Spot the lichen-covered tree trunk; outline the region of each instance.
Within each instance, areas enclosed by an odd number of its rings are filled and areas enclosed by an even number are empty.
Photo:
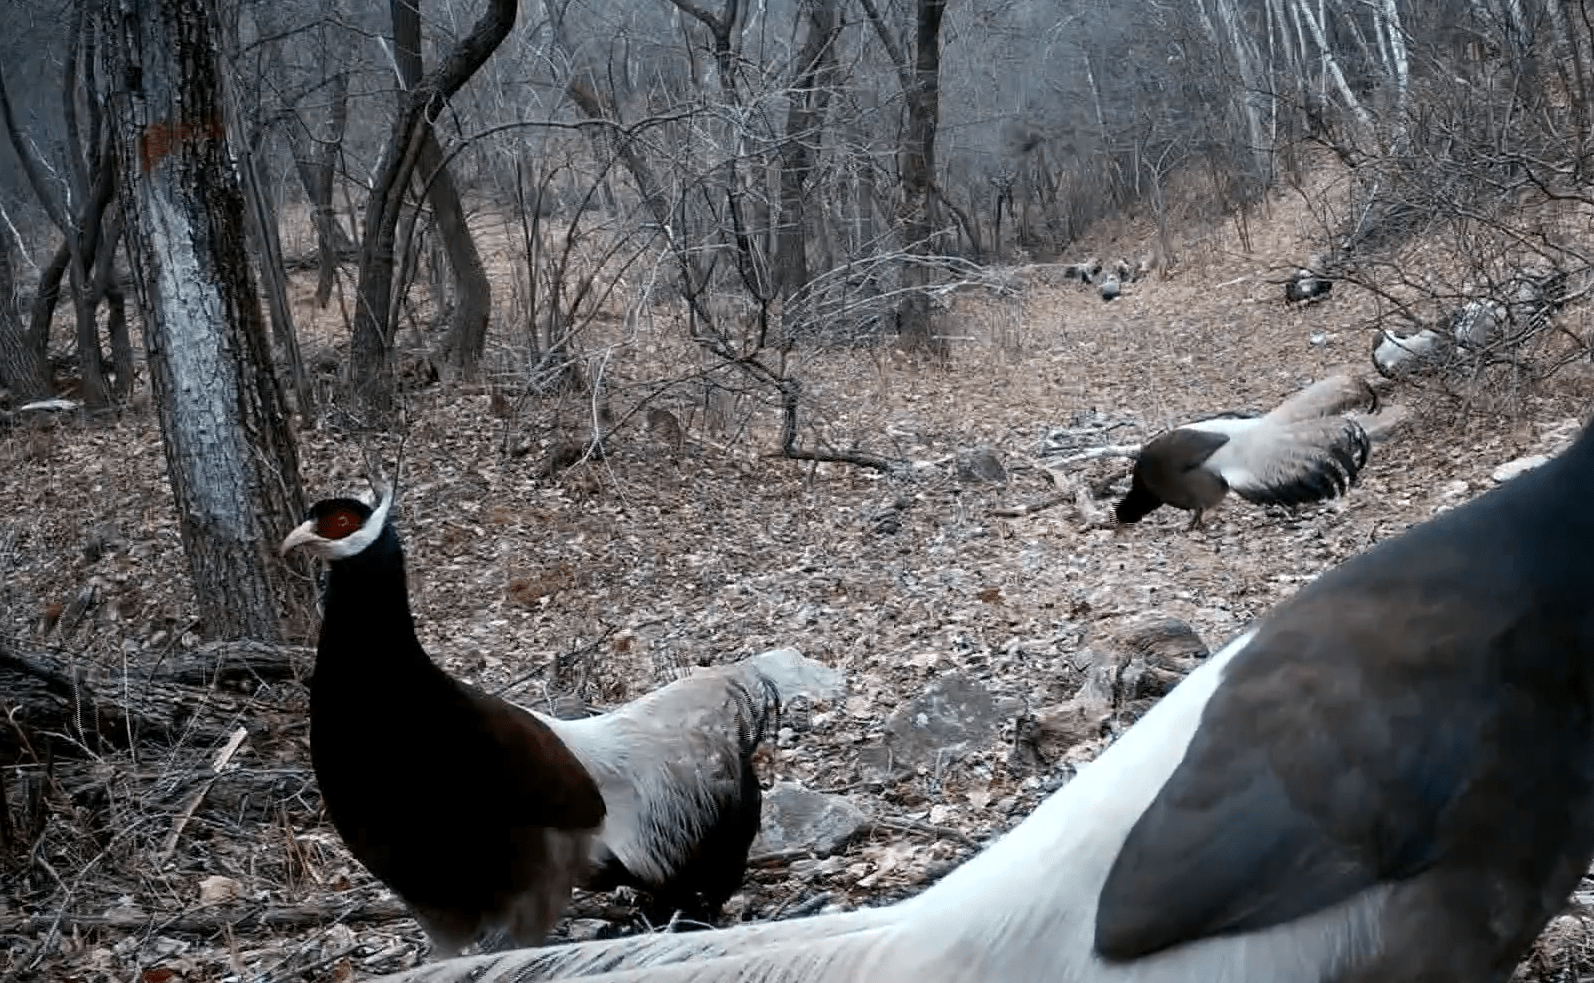
[[[0,241],[0,384],[11,390],[13,400],[19,404],[53,395],[53,385],[48,363],[27,341],[16,292],[14,270],[12,265],[9,240]]]
[[[245,249],[244,203],[232,157],[228,152],[213,10],[207,0],[150,0],[137,4],[107,4],[99,14],[105,60],[101,96],[112,115],[126,212],[126,228],[176,511],[206,637],[279,640],[284,610],[308,610],[308,582],[289,589],[273,545],[303,509],[296,449],[272,366],[266,330]]]

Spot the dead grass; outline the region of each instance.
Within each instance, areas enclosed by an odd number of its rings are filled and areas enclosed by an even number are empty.
[[[873,903],[911,893],[973,852],[965,843],[921,830],[941,826],[981,841],[1016,823],[1064,778],[1061,766],[1035,773],[1009,765],[1004,735],[940,773],[871,782],[857,760],[894,708],[947,671],[978,679],[1014,714],[1064,701],[1080,681],[1071,658],[1081,647],[1148,612],[1183,618],[1214,645],[1325,569],[1487,487],[1498,464],[1542,449],[1545,433],[1583,410],[1576,384],[1530,396],[1516,422],[1475,416],[1465,429],[1441,413],[1376,451],[1362,482],[1346,500],[1288,517],[1230,501],[1196,534],[1182,535],[1183,514],[1159,514],[1125,533],[1085,528],[1068,505],[1010,519],[992,512],[1053,493],[1035,458],[1042,433],[1092,409],[1138,422],[1129,442],[1195,413],[1269,405],[1306,382],[1343,366],[1368,373],[1367,309],[1349,295],[1291,312],[1273,279],[1305,253],[1306,211],[1286,196],[1251,220],[1254,253],[1241,255],[1230,226],[1190,237],[1171,276],[1131,284],[1114,304],[1031,271],[1020,297],[957,296],[946,320],[965,341],[945,369],[891,355],[800,354],[811,439],[916,461],[912,479],[772,458],[778,424],[772,405],[748,395],[724,409],[716,429],[684,389],[661,396],[688,430],[679,460],[647,436],[640,413],[610,441],[607,456],[555,481],[538,475],[540,450],[591,408],[502,399],[525,362],[511,330],[500,331],[490,357],[492,384],[466,391],[439,385],[410,393],[398,524],[407,546],[418,629],[428,650],[455,674],[530,702],[573,694],[597,704],[625,700],[674,677],[682,669],[788,644],[846,671],[852,691],[772,751],[765,776],[844,793],[887,823],[837,857],[755,868],[733,911],[748,918],[801,907],[827,891],[833,904]],[[423,950],[419,930],[348,855],[317,809],[300,707],[288,692],[249,726],[234,766],[270,777],[268,802],[219,794],[202,806],[163,866],[152,860],[216,748],[180,747],[163,756],[21,766],[5,775],[11,796],[34,786],[46,822],[31,852],[9,859],[0,888],[0,967],[16,980],[353,980],[413,964]],[[88,664],[154,667],[165,653],[194,647],[194,614],[153,414],[134,412],[100,426],[53,420],[0,433],[0,490],[11,504],[0,524],[0,614],[16,649],[53,651]],[[605,376],[617,405],[697,360],[658,324],[615,327]],[[304,483],[313,498],[361,488],[358,445],[329,424],[301,434]],[[1574,979],[1590,965],[1583,895],[1536,948],[1528,979]],[[999,449],[1012,477],[1006,487],[959,483],[953,454],[980,443]],[[343,344],[336,317],[298,305],[313,344]],[[1147,228],[1078,251],[1136,256],[1150,245]],[[236,881],[237,901],[200,904],[200,881],[221,874]],[[96,593],[80,619],[59,616],[87,586]],[[896,513],[899,531],[875,532],[882,511]],[[578,938],[602,927],[589,919],[570,928]],[[500,250],[496,276],[511,278]]]

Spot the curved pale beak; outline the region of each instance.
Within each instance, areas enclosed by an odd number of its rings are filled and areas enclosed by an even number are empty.
[[[284,555],[294,547],[316,540],[320,538],[316,532],[316,523],[312,520],[307,520],[292,530],[282,542],[279,549],[279,556]]]

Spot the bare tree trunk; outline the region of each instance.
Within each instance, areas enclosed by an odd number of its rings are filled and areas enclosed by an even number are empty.
[[[355,247],[338,218],[333,198],[336,164],[347,123],[348,71],[338,71],[329,82],[328,108],[320,123],[312,128],[295,116],[284,127],[295,165],[295,169],[310,205],[312,221],[317,235],[319,268],[316,296],[317,306],[324,308],[330,299],[340,259],[353,254]]]
[[[1577,32],[1570,24],[1562,0],[1544,0],[1553,34],[1552,49],[1553,58],[1563,76],[1565,88],[1572,101],[1572,111],[1578,146],[1587,146],[1594,123],[1594,99],[1590,92],[1590,65],[1586,62],[1584,53],[1589,41],[1588,32]]]
[[[670,225],[670,207],[661,182],[646,159],[638,153],[630,140],[617,134],[615,130],[605,129],[600,131],[599,143],[622,162],[636,183],[644,202],[660,226]],[[590,120],[618,123],[618,117],[608,100],[603,99],[595,88],[573,73],[567,84],[567,92],[583,115]]]
[[[125,297],[119,281],[113,274],[97,292],[106,302],[108,312],[106,330],[110,346],[114,383],[111,394],[119,401],[125,401],[131,394],[135,372],[135,358],[127,322]]]
[[[109,408],[112,394],[104,375],[97,314],[100,298],[95,289],[96,279],[92,264],[99,253],[100,230],[105,210],[111,205],[115,192],[115,167],[109,147],[110,137],[107,131],[97,151],[97,169],[99,176],[87,208],[81,213],[68,270],[68,281],[72,293],[76,327],[76,346],[84,407],[92,411]],[[114,259],[115,248],[113,243],[106,253],[108,259]]]
[[[80,78],[92,80],[93,50],[90,46],[80,75],[79,47],[85,43],[82,21],[85,0],[74,9],[73,34],[63,72],[63,110],[68,139],[65,151],[71,193],[62,195],[34,141],[26,139],[18,127],[4,83],[0,75],[0,114],[27,179],[51,220],[63,234],[66,254],[58,272],[54,263],[41,282],[29,336],[42,358],[46,353],[50,320],[58,300],[61,275],[66,273],[73,296],[83,400],[89,409],[103,409],[110,404],[110,393],[103,376],[96,318],[97,303],[88,296],[94,282],[91,264],[96,253],[101,219],[114,194],[114,170],[110,166],[97,99],[89,98],[91,135],[81,140],[76,109]]]
[[[762,304],[767,304],[772,297],[767,254],[754,239],[754,229],[767,227],[767,223],[759,223],[748,212],[758,212],[756,202],[749,202],[738,162],[740,153],[728,154],[723,162],[726,203],[741,278],[749,293]],[[745,10],[742,0],[726,0],[718,15],[701,7],[692,0],[669,0],[678,8],[703,24],[710,32],[717,76],[727,113],[742,105],[736,87],[739,58],[737,47],[738,31],[744,22]],[[739,145],[745,138],[745,133],[737,132],[730,137]]]
[[[924,255],[932,253],[936,209],[934,200],[935,142],[939,111],[939,34],[947,0],[916,0],[915,45],[911,70],[905,53],[896,42],[872,0],[863,0],[863,6],[893,63],[897,65],[905,97],[908,120],[897,152],[904,197],[899,213],[909,253]],[[947,353],[947,341],[933,334],[926,288],[929,284],[930,271],[924,263],[912,263],[903,269],[903,286],[908,290],[898,310],[899,328],[905,345],[943,355]]]
[[[442,347],[443,358],[466,379],[476,378],[484,348],[491,310],[491,284],[467,222],[460,194],[447,167],[434,129],[428,128],[419,151],[417,179],[432,207],[454,281],[455,302]],[[404,90],[412,92],[422,76],[421,29],[418,0],[393,0],[391,10],[394,32],[395,61]]]
[[[1269,142],[1265,139],[1259,103],[1264,97],[1264,84],[1257,64],[1259,57],[1252,37],[1243,21],[1236,0],[1216,0],[1218,12],[1226,30],[1228,43],[1234,56],[1244,90],[1239,101],[1246,123],[1252,157],[1257,169],[1257,175],[1264,184],[1271,182],[1273,172]]]
[[[59,302],[61,284],[71,260],[71,250],[64,237],[48,264],[41,270],[37,290],[30,311],[26,341],[40,359],[47,359],[49,335],[56,308]]]
[[[443,153],[432,130],[421,146],[418,173],[425,184],[427,197],[434,210],[438,232],[454,278],[455,304],[442,347],[443,358],[466,379],[476,378],[484,351],[492,305],[491,283],[469,227],[459,192],[444,161]]]
[[[20,403],[53,396],[54,389],[48,363],[27,341],[21,321],[9,237],[0,242],[0,384],[10,390],[14,401]]]
[[[482,66],[512,29],[518,8],[517,0],[490,0],[488,9],[442,63],[412,89],[396,117],[366,207],[356,306],[351,342],[352,366],[356,394],[375,423],[386,423],[392,416],[395,384],[391,354],[394,325],[395,234],[405,190],[432,121],[448,99]]]
[[[92,411],[107,409],[110,404],[110,389],[105,378],[103,352],[100,345],[97,318],[97,303],[91,293],[91,284],[80,255],[74,255],[69,270],[69,286],[72,294],[76,331],[75,340],[82,399],[86,408]]]
[[[115,271],[115,254],[122,240],[125,212],[118,207],[107,210],[93,266],[94,272],[91,305],[95,310],[103,299],[108,305],[107,335],[111,348],[113,379],[111,394],[119,402],[124,402],[131,394],[135,369],[133,350],[126,320],[125,299]],[[105,156],[114,163],[112,152],[108,147]]]
[[[316,296],[317,306],[324,308],[329,301],[340,257],[354,251],[354,244],[338,220],[333,199],[333,190],[336,166],[347,124],[348,72],[339,72],[334,80],[331,107],[311,160],[310,182],[305,186],[314,206],[314,216],[320,247],[320,258]]]
[[[1407,123],[1409,80],[1409,60],[1405,44],[1405,30],[1400,18],[1397,0],[1382,0],[1382,4],[1375,12],[1375,16],[1386,30],[1385,42],[1389,51],[1389,60],[1396,91],[1395,114],[1395,146],[1403,152],[1407,144]]]
[[[677,229],[685,228],[685,221],[672,223],[671,204],[665,192],[663,183],[647,158],[640,153],[631,139],[619,132],[619,116],[612,102],[573,70],[566,83],[566,92],[586,119],[615,124],[598,130],[593,142],[609,160],[618,159],[632,177],[646,206],[660,228],[668,235],[673,223]],[[672,253],[679,267],[681,295],[695,317],[702,318],[706,313],[701,304],[701,292],[712,261],[703,252],[679,248],[679,241],[672,236]],[[567,332],[550,330],[549,338],[564,338]],[[555,37],[560,37],[561,23],[554,20]],[[559,306],[551,303],[547,310],[557,315]],[[561,41],[559,45],[568,58],[568,49]]]
[[[151,0],[134,5],[106,5],[101,15],[107,69],[101,99],[112,110],[132,258],[143,316],[152,381],[180,529],[205,636],[280,641],[284,603],[301,610],[310,601],[307,581],[289,585],[271,546],[304,507],[295,443],[274,372],[254,279],[244,248],[244,201],[226,140],[222,86],[215,50],[217,31],[207,0]]]
[[[780,178],[780,219],[776,243],[777,292],[786,305],[785,314],[790,324],[802,318],[790,305],[790,297],[811,279],[806,243],[813,226],[807,203],[810,192],[808,185],[815,167],[836,66],[835,39],[837,28],[837,8],[835,0],[805,0],[808,26],[805,42],[797,57],[797,68],[787,117]]]
[[[1312,13],[1305,0],[1295,0],[1296,8],[1316,43],[1328,73],[1345,104],[1353,113],[1362,127],[1371,128],[1372,119],[1350,88],[1329,45],[1320,22]]]

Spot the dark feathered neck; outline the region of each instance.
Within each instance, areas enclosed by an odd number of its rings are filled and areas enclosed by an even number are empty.
[[[440,674],[418,641],[409,604],[403,550],[393,526],[387,525],[377,539],[358,555],[330,563],[315,675],[321,680],[353,674],[361,677],[366,685],[381,686],[384,675]]]

